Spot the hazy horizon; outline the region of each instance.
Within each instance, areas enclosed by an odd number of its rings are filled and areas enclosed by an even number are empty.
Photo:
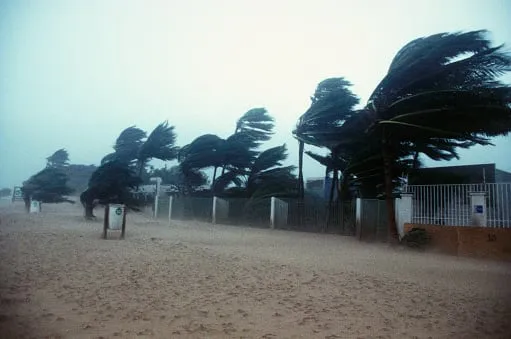
[[[275,136],[264,148],[286,143],[290,154],[287,164],[297,164],[298,146],[291,133],[299,116],[307,109],[316,85],[325,78],[342,76],[353,83],[353,90],[364,103],[386,71],[395,53],[410,40],[435,33],[487,29],[496,45],[503,44],[511,51],[511,2],[505,0],[430,2],[388,1],[384,3],[369,1],[350,2],[344,1],[236,1],[232,0],[179,2],[175,1],[49,1],[1,1],[0,6],[0,149],[3,158],[0,164],[0,188],[18,185],[45,166],[47,157],[60,148],[67,148],[73,164],[98,165],[102,157],[111,151],[116,138],[125,127],[135,125],[149,132],[164,119],[177,128],[177,145],[183,146],[202,134],[211,133],[224,137],[232,133],[236,119],[253,107],[265,107],[276,120]],[[478,147],[460,151],[461,160],[448,162],[425,161],[428,166],[493,163],[500,169],[511,172],[511,137],[495,138],[495,147]],[[324,168],[305,156],[304,173],[306,178],[323,176]]]

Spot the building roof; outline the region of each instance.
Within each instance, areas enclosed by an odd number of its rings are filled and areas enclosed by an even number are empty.
[[[490,183],[496,183],[496,168],[494,163],[492,164],[480,164],[456,166],[436,167],[422,168],[409,175],[408,184],[412,185],[421,184],[467,184]]]

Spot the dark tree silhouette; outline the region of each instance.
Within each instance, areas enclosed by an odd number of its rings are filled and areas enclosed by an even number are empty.
[[[42,203],[59,203],[64,202],[75,203],[66,197],[74,191],[67,185],[68,178],[60,169],[49,167],[42,170],[25,181],[21,189],[26,208],[29,209],[31,200],[36,200]]]
[[[50,156],[47,159],[47,167],[52,167],[61,169],[69,165],[69,156],[68,152],[64,149],[59,149]]]
[[[142,181],[136,174],[134,170],[121,161],[108,161],[100,166],[92,175],[89,181],[89,187],[80,195],[80,200],[85,209],[85,217],[90,219],[94,217],[93,212],[94,207],[99,203],[104,204],[114,203],[125,204],[129,208],[136,210],[139,203],[132,192],[140,185]]]

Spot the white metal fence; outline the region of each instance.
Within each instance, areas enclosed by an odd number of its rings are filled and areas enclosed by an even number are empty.
[[[413,203],[412,222],[420,224],[430,224],[460,226],[465,226],[470,225],[472,213],[471,208],[470,193],[475,192],[482,192],[486,193],[487,227],[507,228],[511,227],[511,183],[490,183],[488,184],[439,185],[410,185],[406,187],[405,192],[413,194]]]

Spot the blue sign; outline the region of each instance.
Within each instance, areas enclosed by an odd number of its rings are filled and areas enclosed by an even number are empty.
[[[484,213],[483,212],[483,205],[475,205],[474,207],[475,213],[480,214]]]

